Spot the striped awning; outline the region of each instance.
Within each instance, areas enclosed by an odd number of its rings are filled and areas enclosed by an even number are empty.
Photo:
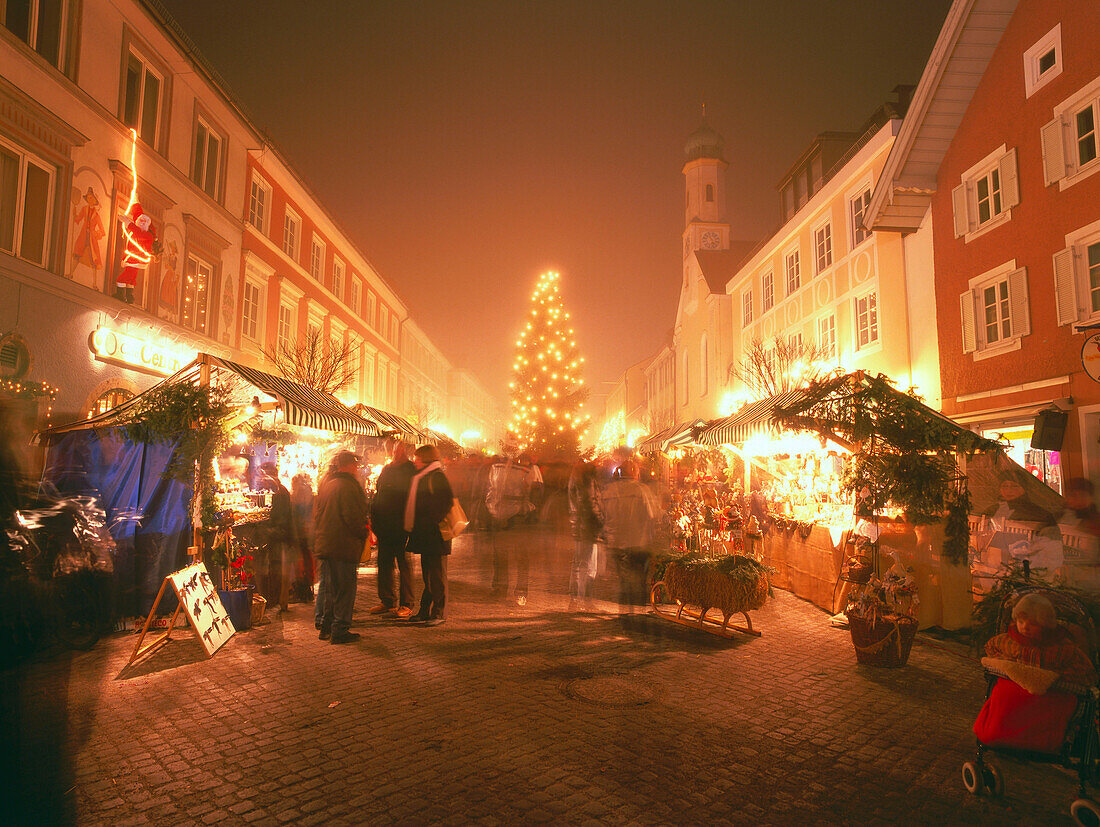
[[[427,433],[402,417],[364,404],[358,404],[353,408],[358,414],[376,423],[382,431],[393,433],[405,440],[418,443],[425,442],[436,442],[429,438]]]
[[[674,425],[659,430],[638,442],[636,446],[636,450],[644,453],[661,450],[664,438],[671,433],[678,426]]]
[[[732,415],[714,422],[699,432],[697,440],[700,444],[711,446],[741,443],[756,433],[771,429],[772,425],[772,415],[775,408],[789,405],[803,396],[803,390],[795,390],[748,404]]]
[[[381,436],[381,431],[375,423],[361,416],[328,393],[225,359],[202,353],[199,358],[208,364],[222,367],[234,373],[266,394],[275,397],[282,406],[285,422],[289,425],[369,436]]]
[[[697,441],[698,432],[708,424],[706,420],[697,419],[689,422],[684,422],[674,427],[664,438],[662,442],[662,450],[667,451],[671,448],[691,445]]]
[[[425,430],[427,434],[436,445],[445,445],[455,449],[461,449],[461,445],[456,441],[447,435],[434,429],[426,428]]]

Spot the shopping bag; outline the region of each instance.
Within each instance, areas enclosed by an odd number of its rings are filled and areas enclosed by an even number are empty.
[[[463,532],[469,524],[467,517],[462,508],[457,498],[454,498],[451,509],[440,523],[439,526],[442,537],[445,541],[452,540]]]

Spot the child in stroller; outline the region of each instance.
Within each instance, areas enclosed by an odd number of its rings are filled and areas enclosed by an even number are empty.
[[[1096,644],[1094,627],[1086,610],[1070,595],[1051,590],[1027,589],[1011,595],[1004,603],[1003,621],[1011,609],[1011,622],[1006,631],[989,640],[983,660],[990,690],[973,728],[978,740],[977,762],[963,764],[964,785],[971,793],[1003,793],[1004,781],[999,769],[983,761],[987,749],[1036,760],[1061,762],[1079,768],[1081,797],[1070,810],[1076,818],[1090,824],[1100,813],[1095,803],[1085,797],[1085,780],[1091,776],[1096,755],[1095,700],[1097,675],[1093,661]]]

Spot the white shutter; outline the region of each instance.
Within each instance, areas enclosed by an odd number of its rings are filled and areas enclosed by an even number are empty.
[[[967,291],[960,295],[961,327],[964,353],[970,353],[977,350],[977,342],[975,312],[975,304],[973,291]]]
[[[1066,173],[1065,150],[1062,121],[1057,117],[1041,128],[1041,139],[1043,159],[1044,182],[1047,187],[1062,179]]]
[[[952,199],[954,214],[954,230],[956,238],[964,236],[969,230],[968,205],[967,188],[965,182],[956,187],[952,191]]]
[[[998,162],[1002,204],[1003,209],[1007,210],[1020,203],[1017,167],[1017,155],[1016,148],[1011,148]]]
[[[1008,277],[1011,331],[1014,338],[1030,334],[1030,318],[1026,268],[1021,268],[1010,273]]]
[[[1055,253],[1053,257],[1053,265],[1057,321],[1060,326],[1077,321],[1079,314],[1077,303],[1077,293],[1074,270],[1073,248],[1071,247]]]

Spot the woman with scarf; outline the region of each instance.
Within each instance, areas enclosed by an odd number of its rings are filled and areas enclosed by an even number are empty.
[[[409,621],[432,626],[443,624],[447,590],[446,557],[451,553],[451,542],[443,539],[439,525],[451,509],[454,497],[449,481],[443,472],[437,447],[423,444],[415,450],[413,458],[416,472],[412,479],[405,511],[404,526],[409,535],[407,550],[411,553],[420,555],[424,587],[418,612],[409,617]]]

